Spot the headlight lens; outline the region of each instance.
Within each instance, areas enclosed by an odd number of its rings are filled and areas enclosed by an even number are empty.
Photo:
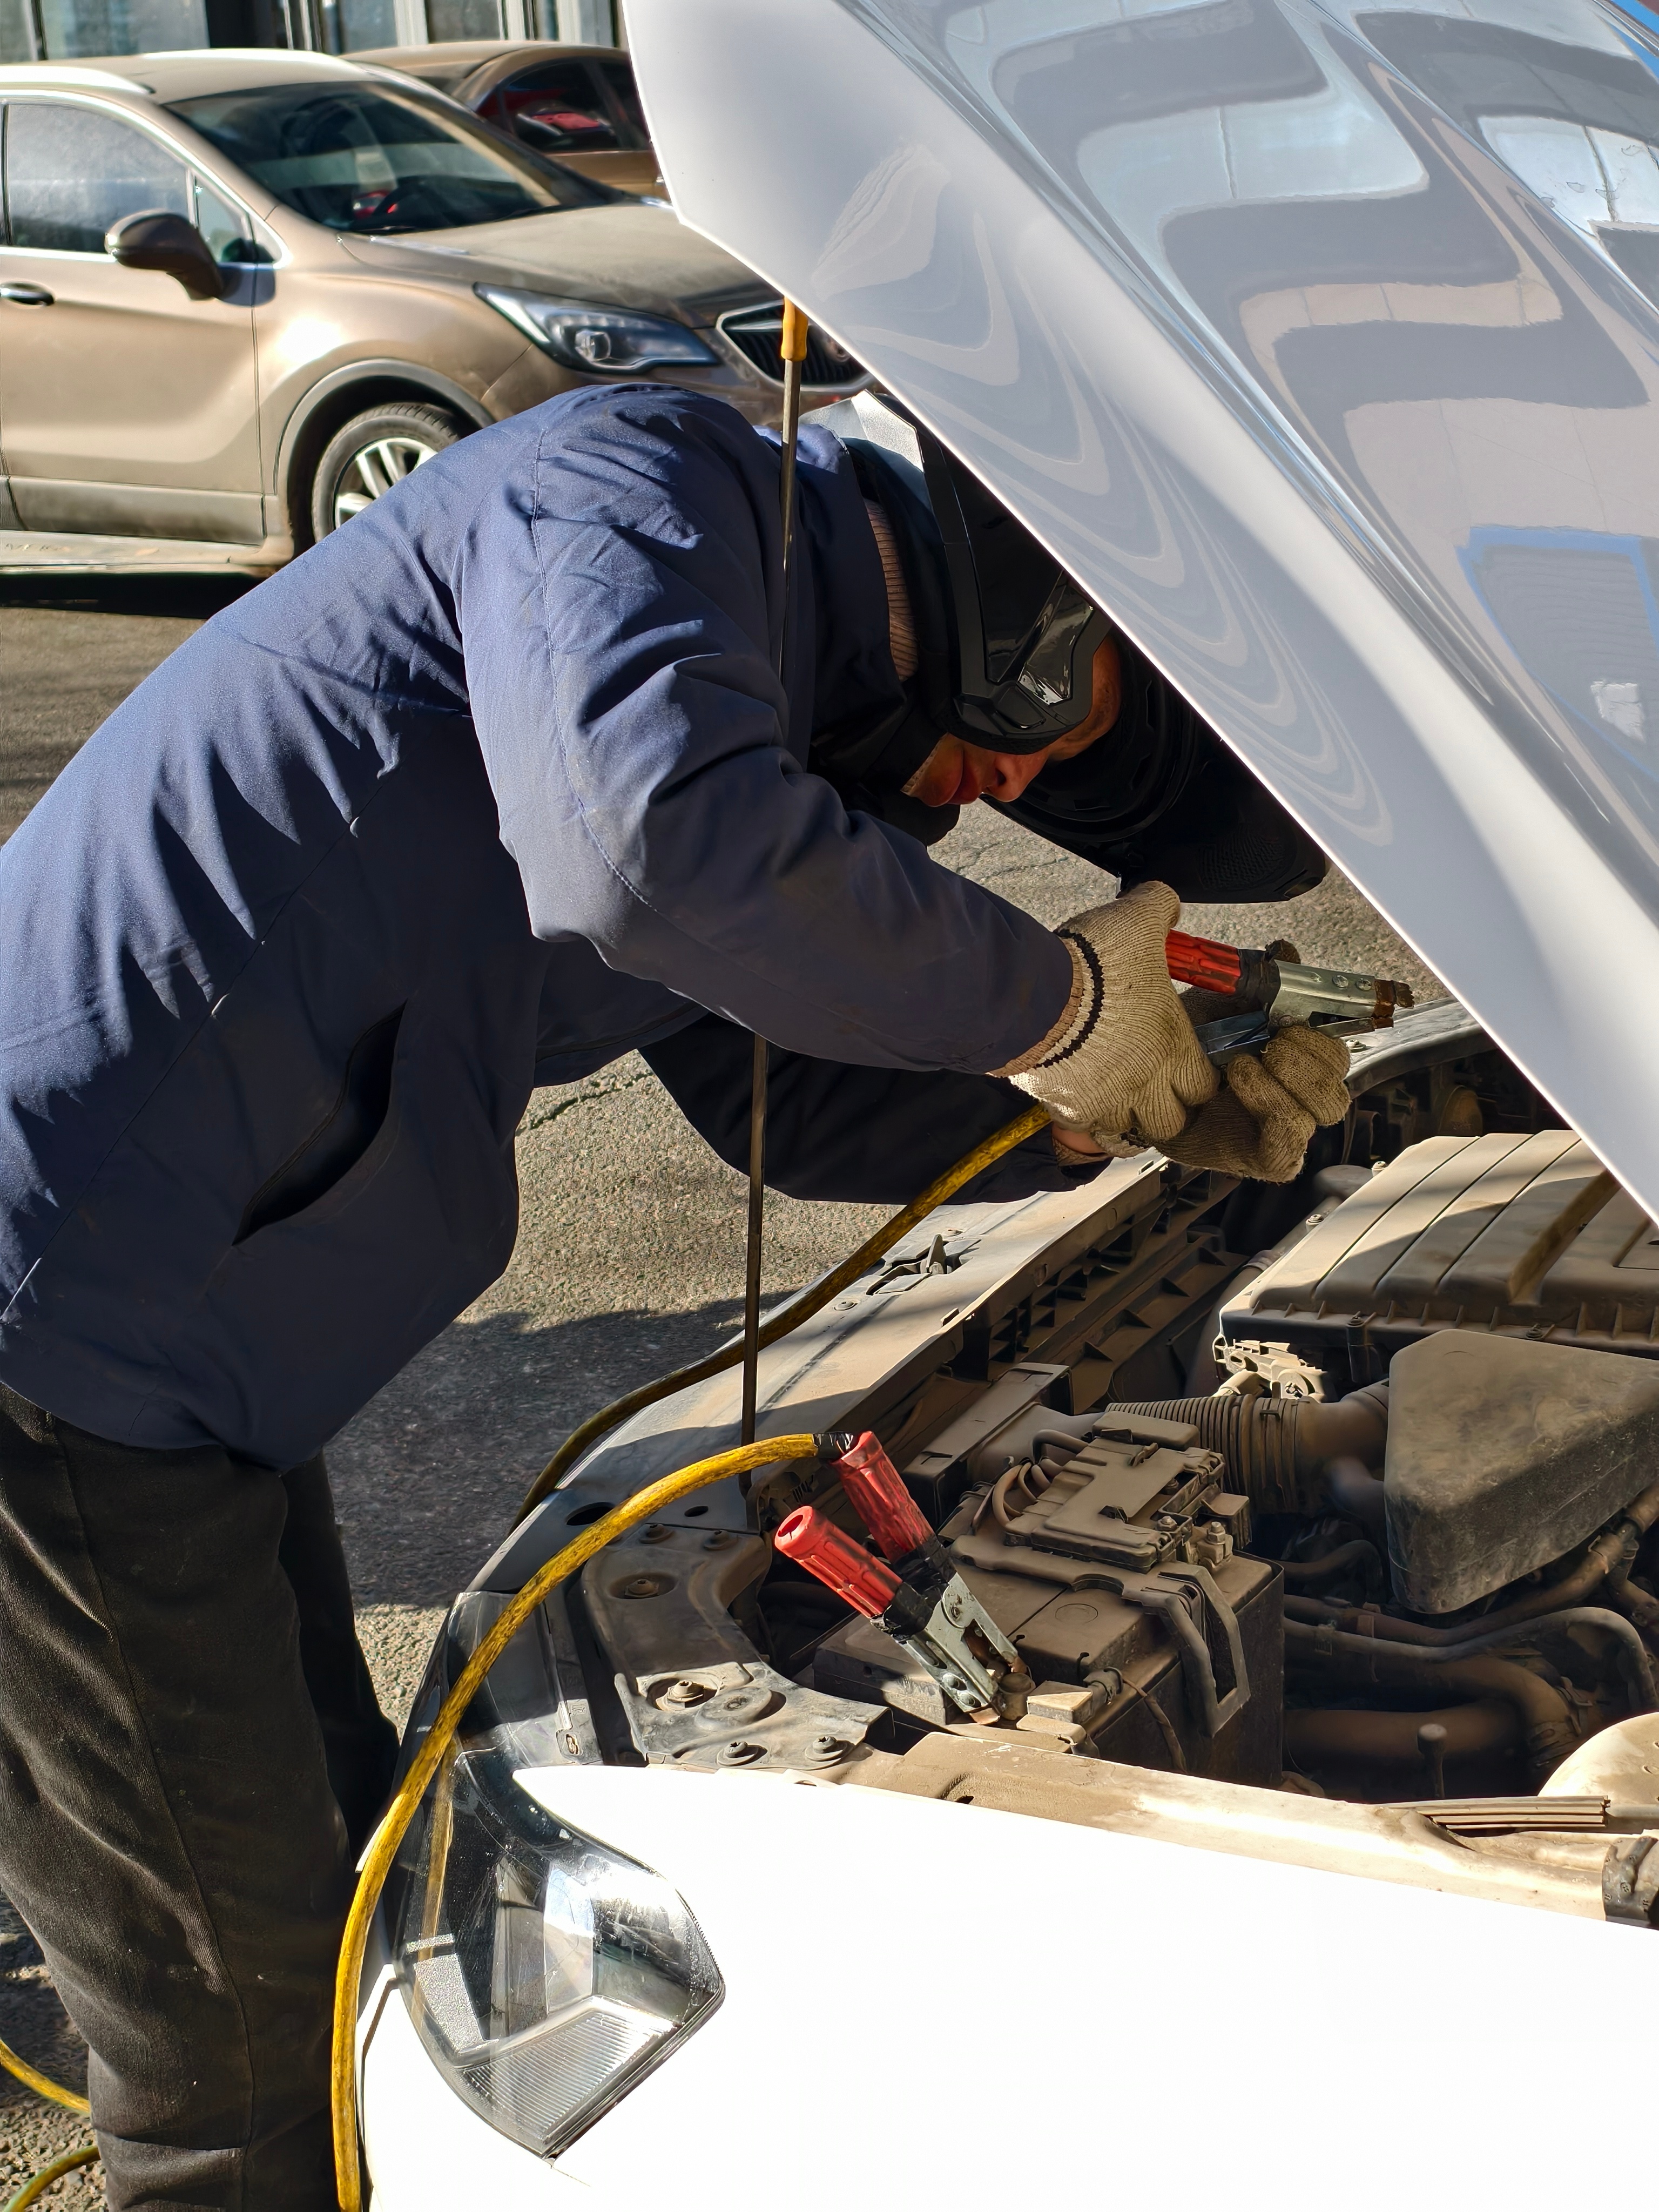
[[[519,1788],[500,1749],[466,1751],[447,1763],[434,1784],[418,1838],[400,1856],[397,1898],[388,1899],[398,1977],[419,2038],[459,2094],[495,2128],[544,2156],[555,2156],[665,2058],[720,2004],[724,1985],[696,1922],[679,1895],[657,1875],[558,1822]]]
[[[545,296],[536,293],[481,284],[475,288],[479,295],[563,365],[580,370],[631,372],[657,365],[714,364],[716,356],[692,331],[676,322],[633,312]]]

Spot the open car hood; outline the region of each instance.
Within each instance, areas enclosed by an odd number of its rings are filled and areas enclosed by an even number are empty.
[[[656,145],[680,215],[790,294],[917,410],[1101,600],[1480,1019],[1650,1211],[1659,1211],[1659,48],[1654,22],[1584,0],[1466,0],[1364,8],[1278,0],[629,0],[630,34]]]

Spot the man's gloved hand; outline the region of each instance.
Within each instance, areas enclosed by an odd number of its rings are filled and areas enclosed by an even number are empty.
[[[1243,1054],[1227,1063],[1223,1089],[1193,1115],[1182,1132],[1160,1146],[1167,1156],[1183,1164],[1269,1182],[1290,1182],[1298,1173],[1316,1126],[1328,1126],[1343,1119],[1350,1103],[1344,1079],[1350,1061],[1347,1048],[1341,1040],[1302,1024],[1279,1030],[1258,1058]]]
[[[1297,1175],[1315,1127],[1340,1121],[1348,1109],[1346,1047],[1338,1039],[1300,1024],[1279,1031],[1259,1058],[1242,1054],[1227,1064],[1224,1085],[1198,1042],[1188,1009],[1206,1018],[1215,1011],[1200,994],[1177,994],[1168,976],[1164,939],[1180,917],[1180,902],[1170,886],[1146,882],[1106,905],[1075,916],[1058,932],[1073,956],[1074,989],[1061,1021],[1028,1054],[997,1071],[1048,1108],[1058,1131],[1082,1131],[1106,1153],[1121,1156],[1155,1145],[1173,1160],[1252,1179],[1283,1183]]]
[[[1086,1131],[1107,1152],[1122,1154],[1155,1144],[1165,1148],[1188,1126],[1191,1109],[1215,1098],[1220,1085],[1168,975],[1164,939],[1179,918],[1181,902],[1168,885],[1149,882],[1138,885],[1111,902],[1074,916],[1057,933],[1071,952],[1074,980],[1071,1001],[1055,1028],[1024,1057],[996,1071],[1048,1107],[1057,1125]]]

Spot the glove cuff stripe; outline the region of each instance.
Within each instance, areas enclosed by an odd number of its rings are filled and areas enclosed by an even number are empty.
[[[1074,961],[1080,961],[1088,984],[1090,1002],[1065,1042],[1036,1065],[1043,1068],[1054,1067],[1072,1056],[1086,1043],[1099,1023],[1104,996],[1103,975],[1098,954],[1085,938],[1066,928],[1055,933],[1071,950]]]

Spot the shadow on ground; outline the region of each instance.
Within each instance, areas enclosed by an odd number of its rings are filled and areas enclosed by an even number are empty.
[[[77,612],[173,619],[198,624],[253,587],[256,579],[237,575],[89,575],[52,573],[25,575],[14,574],[0,576],[0,608],[40,608]]]
[[[452,1328],[381,1392],[328,1454],[339,1518],[360,1604],[428,1607],[446,1605],[507,1533],[524,1494],[564,1437],[591,1413],[624,1393],[707,1354],[729,1337],[740,1318],[740,1301],[730,1298],[670,1316],[634,1309],[540,1326],[522,1312],[495,1312]]]
[[[250,588],[249,579],[227,577],[81,577],[52,575],[0,577],[0,657],[5,670],[6,706],[3,736],[0,738],[0,838],[10,834],[78,748],[154,666],[214,614]]]

